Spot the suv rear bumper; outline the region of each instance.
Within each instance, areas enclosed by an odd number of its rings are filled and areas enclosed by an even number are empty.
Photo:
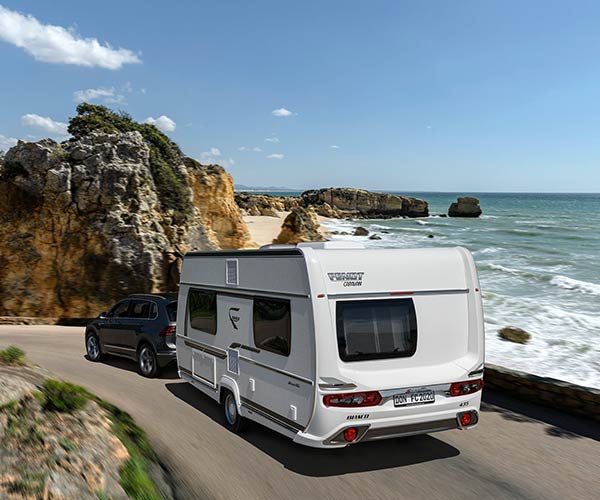
[[[171,350],[173,351],[167,351],[157,352],[157,357],[158,363],[161,368],[166,366],[170,364],[171,363],[176,361],[176,350]]]

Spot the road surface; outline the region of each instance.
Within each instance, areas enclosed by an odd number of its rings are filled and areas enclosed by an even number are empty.
[[[85,360],[83,328],[50,326],[0,326],[0,348],[13,344],[25,350],[30,360],[68,380],[84,386],[101,397],[129,412],[146,431],[155,448],[175,477],[181,498],[216,499],[342,499],[346,500],[418,498],[437,499],[583,499],[600,498],[600,445],[597,425],[532,405],[525,405],[490,394],[484,397],[498,404],[485,403],[479,427],[470,431],[453,431],[381,442],[366,443],[340,450],[318,450],[302,447],[254,423],[242,437],[232,434],[221,425],[220,406],[178,378],[175,370],[170,370],[159,379],[149,380],[138,375],[133,362],[112,358],[98,364]]]

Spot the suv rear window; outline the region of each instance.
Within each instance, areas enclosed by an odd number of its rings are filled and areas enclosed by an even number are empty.
[[[417,337],[417,325],[414,304],[412,299],[385,299],[383,300],[364,300],[338,301],[336,305],[337,337],[340,358],[344,361],[356,361],[382,359],[413,356],[416,351]]]
[[[174,301],[167,304],[166,307],[167,312],[168,316],[170,322],[175,322],[177,317],[177,301]]]

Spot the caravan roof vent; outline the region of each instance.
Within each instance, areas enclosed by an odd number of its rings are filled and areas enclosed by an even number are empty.
[[[306,248],[308,247],[316,249],[364,249],[365,247],[362,243],[356,242],[339,240],[337,241],[314,242],[300,243],[296,244],[300,248]]]
[[[226,284],[228,285],[237,286],[239,283],[238,259],[226,259]]]

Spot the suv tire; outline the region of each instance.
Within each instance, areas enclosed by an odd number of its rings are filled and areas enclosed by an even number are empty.
[[[86,350],[87,356],[89,360],[95,362],[99,362],[102,358],[102,354],[100,346],[99,337],[93,332],[91,332],[86,335]]]
[[[148,344],[144,343],[140,347],[138,351],[137,358],[138,370],[141,375],[148,378],[152,378],[156,377],[159,371],[158,362],[157,357],[152,347]]]

